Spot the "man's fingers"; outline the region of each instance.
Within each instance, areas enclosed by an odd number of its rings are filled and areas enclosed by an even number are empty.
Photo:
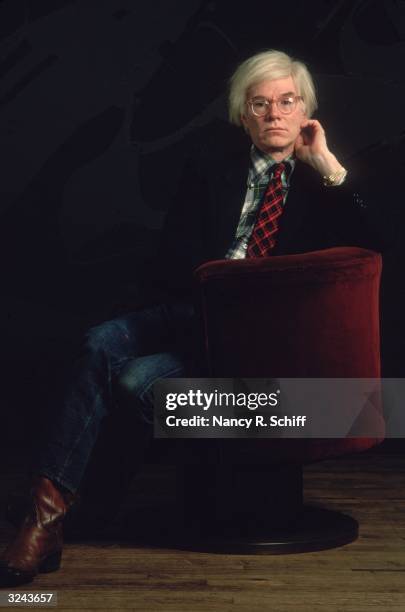
[[[303,123],[301,127],[305,128],[309,127],[315,129],[313,130],[318,131],[322,133],[326,133],[325,132],[322,126],[318,120],[312,120],[310,119]]]

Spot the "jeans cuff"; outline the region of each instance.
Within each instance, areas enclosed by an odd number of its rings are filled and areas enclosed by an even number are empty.
[[[77,491],[78,487],[73,485],[70,481],[65,479],[64,476],[56,475],[52,469],[44,468],[39,468],[37,471],[38,474],[47,478],[52,481],[56,484],[61,486],[66,489],[74,495]]]

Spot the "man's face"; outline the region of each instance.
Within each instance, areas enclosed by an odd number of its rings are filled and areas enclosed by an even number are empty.
[[[297,96],[298,94],[293,78],[289,77],[262,82],[250,88],[247,95],[248,100],[258,97],[266,98],[274,103],[269,106],[267,114],[262,117],[255,116],[248,105],[245,105],[244,113],[241,118],[244,126],[248,132],[252,141],[256,147],[265,153],[271,154],[273,158],[279,161],[294,152],[294,143],[300,132],[301,126],[306,117],[301,103],[299,102],[292,114],[283,114],[278,108],[274,101],[287,94]]]

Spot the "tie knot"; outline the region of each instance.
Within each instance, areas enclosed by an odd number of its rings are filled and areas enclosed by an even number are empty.
[[[285,170],[286,169],[286,165],[283,163],[277,163],[279,164],[275,164],[272,168],[272,172],[273,178],[277,178],[278,179]]]

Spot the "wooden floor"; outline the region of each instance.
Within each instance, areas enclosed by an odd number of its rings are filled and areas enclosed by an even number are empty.
[[[320,502],[329,508],[343,511],[355,517],[360,523],[360,537],[356,542],[333,550],[311,553],[278,556],[258,555],[227,555],[185,552],[165,549],[139,547],[134,544],[112,541],[66,544],[62,571],[42,576],[24,591],[58,591],[58,610],[201,611],[271,610],[275,612],[293,611],[330,612],[384,612],[405,610],[405,458],[395,454],[366,453],[352,458],[326,462],[306,468],[305,481],[307,502]],[[163,486],[168,475],[152,472],[137,481],[136,486],[140,491],[147,480]],[[18,482],[19,474],[8,471],[3,478],[2,497]],[[0,519],[0,539],[3,544],[12,533],[12,529]]]

